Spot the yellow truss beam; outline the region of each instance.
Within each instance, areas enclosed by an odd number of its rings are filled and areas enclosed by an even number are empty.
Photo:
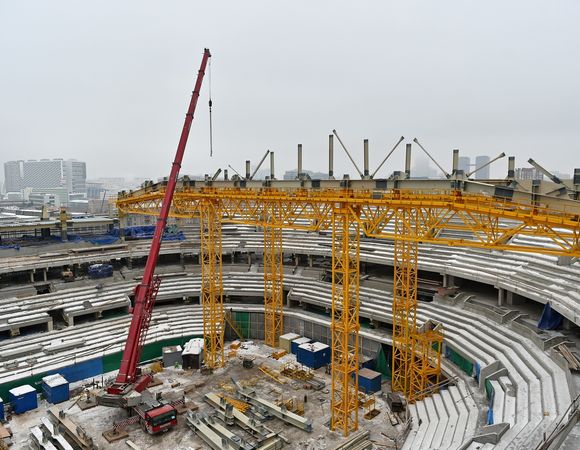
[[[367,236],[391,240],[401,239],[394,231],[395,213],[400,208],[416,209],[418,216],[418,228],[403,239],[428,244],[492,249],[580,257],[580,216],[563,212],[481,195],[451,192],[444,193],[398,192],[356,192],[344,189],[323,191],[309,190],[282,191],[231,189],[203,189],[198,190],[184,189],[175,193],[170,216],[187,218],[199,214],[199,202],[205,198],[220,199],[223,215],[223,221],[255,225],[263,222],[268,202],[278,201],[280,206],[279,223],[284,228],[308,230],[330,230],[332,204],[342,203],[359,208],[360,213],[357,219],[362,232]],[[117,207],[121,213],[154,215],[160,208],[163,192],[153,192],[140,195],[118,197]],[[541,247],[522,241],[512,241],[514,235],[525,236],[537,236],[546,238],[545,245]],[[463,232],[441,234],[442,229]],[[465,237],[458,238],[459,233]]]

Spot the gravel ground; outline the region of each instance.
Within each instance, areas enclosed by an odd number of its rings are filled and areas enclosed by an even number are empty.
[[[302,401],[306,395],[305,416],[313,420],[313,431],[309,433],[288,425],[278,419],[272,419],[264,423],[267,427],[282,434],[290,443],[283,448],[313,450],[331,449],[344,440],[341,434],[330,431],[327,424],[330,420],[330,377],[323,368],[316,371],[316,377],[326,382],[326,387],[319,391],[304,389],[303,385],[282,377],[287,382],[280,384],[260,371],[257,366],[264,365],[275,370],[287,362],[295,362],[295,355],[286,355],[277,361],[270,357],[273,349],[259,343],[247,342],[237,352],[237,356],[229,358],[225,368],[217,370],[211,375],[203,375],[198,372],[184,371],[179,368],[168,368],[156,376],[163,384],[150,389],[154,392],[162,392],[165,399],[174,400],[182,398],[184,388],[193,384],[202,385],[185,395],[187,401],[196,403],[199,414],[210,414],[214,409],[202,399],[207,392],[223,393],[232,397],[236,395],[232,379],[255,390],[258,396],[274,402],[281,397],[288,399],[294,397]],[[76,398],[60,405],[76,424],[81,426],[101,449],[129,449],[125,439],[110,444],[102,437],[102,432],[113,427],[114,423],[128,417],[124,410],[99,406],[83,411],[75,403]],[[185,416],[179,416],[177,427],[168,433],[152,436],[144,433],[138,425],[131,425],[126,429],[132,442],[142,449],[165,449],[185,450],[210,448],[186,426]],[[371,420],[363,419],[363,411],[359,409],[359,424],[361,429],[370,429],[372,438],[383,448],[392,443],[386,436],[397,436],[401,429],[392,427],[383,408],[384,404],[381,395],[376,395],[376,408],[383,412]],[[40,418],[47,415],[47,410],[51,405],[42,399],[38,409],[13,417],[9,424],[14,434],[15,448],[27,448],[29,428],[40,423]],[[241,362],[243,356],[255,357],[254,366],[251,370],[243,368]],[[232,431],[245,438],[252,438],[238,427],[231,427]],[[72,388],[83,384],[75,383]]]

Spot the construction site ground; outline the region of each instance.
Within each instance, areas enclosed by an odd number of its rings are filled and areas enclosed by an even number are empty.
[[[295,362],[295,356],[290,354],[276,360],[270,356],[276,350],[257,342],[244,342],[234,355],[228,356],[226,366],[208,375],[202,374],[198,371],[185,371],[178,367],[166,368],[154,377],[162,383],[152,388],[151,392],[162,392],[163,398],[169,401],[185,398],[186,404],[196,406],[199,414],[211,414],[215,409],[204,401],[204,395],[209,392],[237,398],[233,379],[242,386],[253,388],[259,397],[275,402],[282,398],[286,401],[294,397],[300,405],[304,400],[304,417],[312,419],[313,431],[310,433],[289,425],[276,418],[263,422],[267,427],[282,434],[289,443],[283,448],[309,450],[332,449],[345,440],[340,432],[330,432],[328,425],[330,418],[330,375],[322,368],[315,371],[315,377],[325,382],[325,387],[319,391],[306,388],[304,384],[282,376],[280,383],[260,370],[261,365],[279,372],[284,364]],[[179,416],[177,427],[167,433],[153,436],[145,433],[139,425],[130,425],[125,429],[129,436],[111,444],[101,434],[129,416],[124,410],[99,406],[82,411],[76,403],[80,396],[77,396],[59,405],[73,422],[82,427],[100,449],[128,449],[127,438],[141,449],[178,449],[185,450],[210,448],[186,425],[185,414]],[[400,446],[403,429],[403,421],[398,425],[392,426],[384,397],[380,392],[375,395],[376,408],[380,413],[373,418],[365,420],[363,407],[359,411],[359,430],[369,429],[371,433],[370,439],[377,444],[374,448],[397,448],[392,438],[397,438]],[[52,406],[42,399],[38,409],[19,415],[14,415],[9,425],[14,434],[15,448],[27,448],[30,427],[40,424],[41,417],[47,417],[47,409]],[[243,357],[255,358],[253,368],[244,368],[242,364]],[[232,427],[232,431],[243,437],[251,437],[238,427]],[[92,380],[86,380],[70,387],[90,386]],[[115,375],[111,373],[104,376],[104,380]],[[383,385],[383,392],[387,392],[389,386]],[[226,345],[226,354],[230,351]],[[101,382],[100,378],[93,381]]]

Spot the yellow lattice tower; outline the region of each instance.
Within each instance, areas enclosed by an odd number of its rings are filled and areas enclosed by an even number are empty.
[[[265,343],[272,347],[278,347],[278,338],[283,332],[283,244],[282,229],[280,225],[280,205],[278,201],[268,202],[265,206],[264,243],[264,287]]]
[[[411,355],[412,337],[416,332],[417,284],[417,266],[418,246],[416,241],[404,240],[405,236],[411,235],[414,228],[417,224],[417,211],[413,209],[400,209],[396,211],[397,216],[394,222],[396,238],[394,242],[394,275],[392,312],[393,322],[392,384],[392,390],[404,393],[408,397],[410,390],[410,375],[413,361]]]
[[[332,347],[331,367],[332,371],[331,414],[331,430],[341,430],[345,437],[352,431],[356,431],[358,427],[358,343],[359,321],[359,273],[360,231],[359,224],[356,218],[359,212],[345,204],[339,204],[334,206],[332,214],[332,319],[331,323]]]
[[[204,199],[200,204],[200,234],[201,240],[200,255],[202,274],[201,299],[203,318],[203,332],[205,340],[204,356],[206,366],[212,369],[224,366],[224,348],[225,316],[223,300],[222,269],[221,226],[221,218],[219,200],[213,199]]]
[[[413,361],[410,380],[410,388],[408,398],[411,402],[422,399],[434,393],[439,389],[437,387],[440,380],[441,366],[441,349],[443,341],[443,335],[441,331],[437,330],[428,330],[415,333],[412,337],[412,355]]]

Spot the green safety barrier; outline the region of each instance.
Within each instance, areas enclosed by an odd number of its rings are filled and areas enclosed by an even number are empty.
[[[250,312],[233,312],[233,319],[236,323],[243,337],[247,340],[250,336]]]
[[[142,362],[158,358],[162,356],[162,348],[169,346],[183,345],[188,341],[193,338],[202,336],[196,335],[182,337],[169,339],[157,342],[146,344],[143,348],[140,360]],[[8,391],[16,387],[24,385],[30,385],[34,387],[40,392],[41,388],[40,385],[43,377],[52,373],[58,373],[58,369],[21,378],[17,380],[1,384],[0,387],[0,398],[9,399]],[[115,371],[119,369],[122,355],[121,351],[101,357],[94,358],[95,361],[102,361],[103,373]]]
[[[381,345],[377,353],[376,358],[376,363],[375,370],[390,379],[392,378],[392,370],[391,365],[392,355],[390,351],[387,356],[383,350],[383,346]]]
[[[487,398],[491,400],[492,397],[494,392],[494,389],[489,379],[486,379],[485,382],[485,387]]]
[[[467,374],[471,376],[473,372],[474,363],[465,358],[448,346],[446,348],[446,354],[447,358],[460,368]]]

